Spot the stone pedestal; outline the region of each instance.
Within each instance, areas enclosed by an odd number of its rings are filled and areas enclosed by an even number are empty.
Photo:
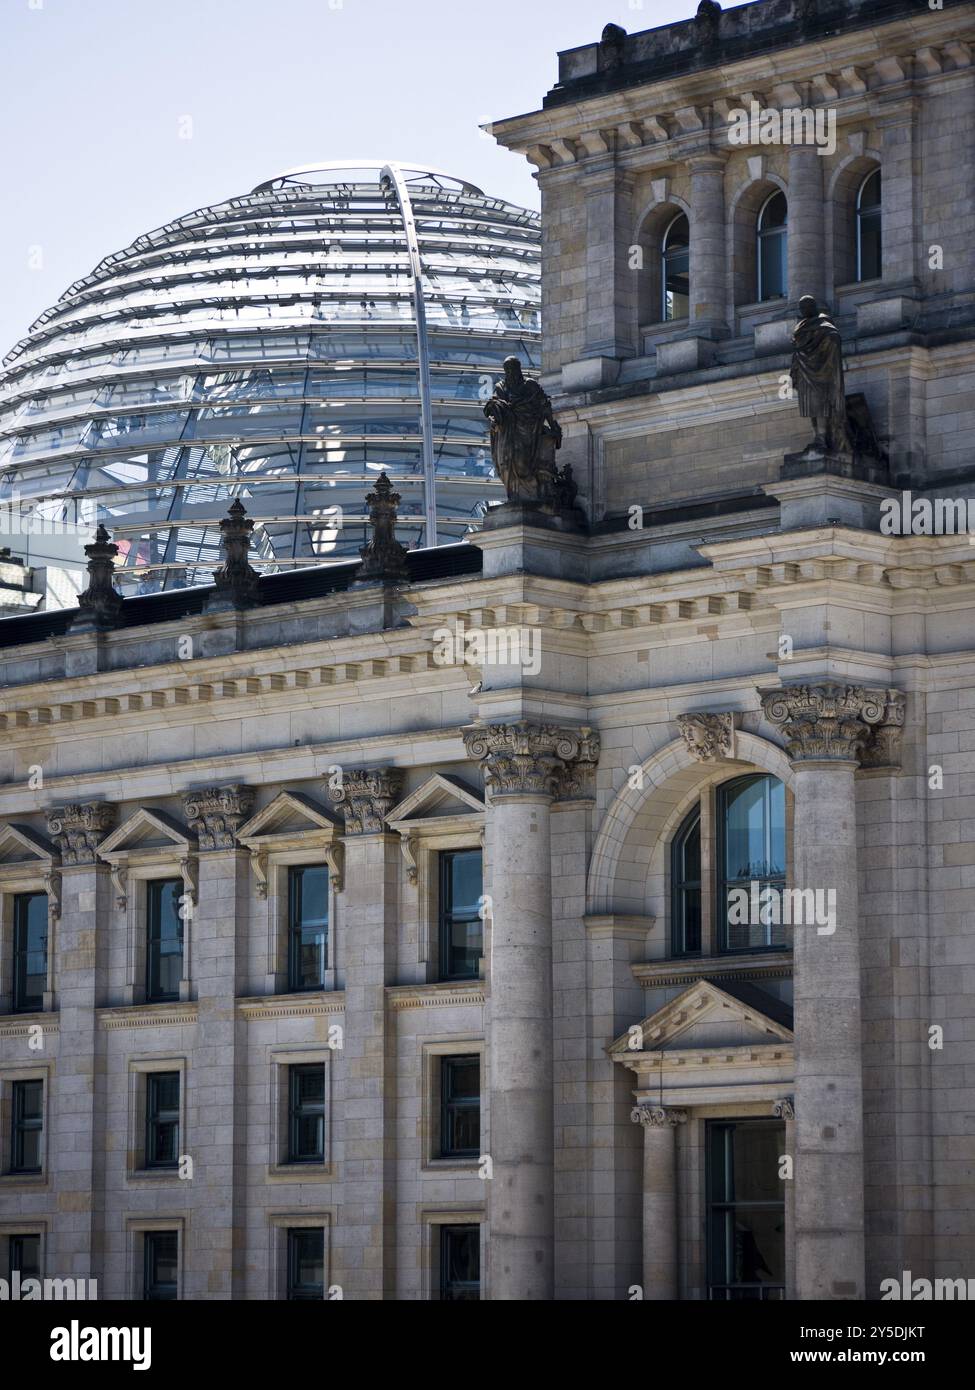
[[[491,876],[487,888],[490,904],[488,1075],[492,1093],[490,1152],[494,1172],[487,1189],[490,1295],[495,1300],[551,1300],[554,1296],[554,1132],[553,1113],[551,804],[575,763],[594,763],[599,744],[589,732],[521,722],[514,724],[470,727],[463,732],[470,756],[484,762],[486,783],[490,789]]]

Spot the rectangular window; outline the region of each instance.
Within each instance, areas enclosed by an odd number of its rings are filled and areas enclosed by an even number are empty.
[[[46,893],[25,893],[14,896],[13,914],[14,967],[13,972],[13,1008],[15,1012],[37,1011],[43,1007],[43,996],[47,986],[48,899]]]
[[[289,1140],[288,1163],[320,1163],[324,1161],[325,1093],[325,1069],[324,1062],[310,1065],[297,1065],[289,1067]]]
[[[8,1254],[8,1268],[11,1278],[15,1270],[20,1272],[21,1281],[31,1278],[39,1279],[41,1275],[40,1258],[40,1236],[35,1234],[20,1234],[9,1237]]]
[[[24,1080],[12,1082],[12,1132],[11,1171],[15,1173],[39,1173],[41,1169],[41,1144],[43,1124],[43,1082],[39,1080]]]
[[[440,1156],[454,1158],[476,1158],[480,1152],[480,1058],[476,1053],[462,1056],[441,1057],[440,1063],[441,1099]]]
[[[440,975],[443,980],[477,978],[483,948],[483,923],[480,913],[483,888],[482,853],[479,849],[440,853],[439,939]]]
[[[174,1231],[153,1231],[144,1233],[144,1258],[143,1301],[171,1301],[177,1299],[178,1283],[178,1233]]]
[[[146,1133],[145,1164],[146,1168],[173,1168],[178,1165],[179,1147],[180,1072],[153,1072],[146,1075]]]
[[[441,1301],[477,1301],[480,1297],[480,1242],[478,1225],[444,1224],[440,1226],[440,1246],[439,1257],[440,1269],[439,1296]]]
[[[287,1233],[288,1265],[287,1300],[292,1301],[322,1300],[324,1296],[324,1230],[319,1228],[289,1228]]]
[[[183,891],[182,879],[151,880],[147,885],[147,933],[146,996],[147,1002],[166,1002],[178,1000],[180,982],[183,972],[183,924],[180,914],[180,901]]]
[[[289,991],[321,990],[325,984],[325,973],[328,967],[328,867],[316,865],[290,868],[288,879],[288,912],[289,932],[288,959]]]
[[[752,1120],[707,1123],[707,1247],[709,1300],[780,1300],[784,1297],[785,1223],[783,1183],[779,1177],[779,1157],[785,1149],[784,1124],[774,1121]]]

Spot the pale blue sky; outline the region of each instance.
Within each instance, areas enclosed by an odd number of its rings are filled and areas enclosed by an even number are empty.
[[[3,215],[0,219],[0,357],[65,289],[106,255],[178,215],[241,193],[288,167],[331,159],[380,158],[429,164],[466,177],[491,194],[537,208],[537,192],[528,164],[478,131],[479,123],[536,109],[557,76],[556,51],[595,41],[606,23],[617,22],[631,33],[694,14],[697,0],[300,0],[0,0],[0,45],[6,56],[0,85]],[[192,120],[192,139],[180,138],[182,117]]]

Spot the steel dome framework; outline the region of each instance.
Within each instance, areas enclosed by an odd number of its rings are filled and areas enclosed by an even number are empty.
[[[369,162],[294,169],[258,186],[254,192],[179,218],[102,261],[90,275],[72,285],[5,359],[0,377],[0,505],[28,508],[43,524],[108,525],[120,547],[119,578],[124,589],[146,591],[207,581],[220,560],[219,521],[236,496],[256,521],[254,563],[270,570],[355,557],[365,538],[364,496],[379,470],[386,470],[402,495],[400,539],[412,546],[456,540],[478,522],[488,501],[503,496],[491,465],[482,406],[504,357],[512,352],[536,366],[539,338],[539,228],[536,214],[487,197],[471,184],[436,171]]]

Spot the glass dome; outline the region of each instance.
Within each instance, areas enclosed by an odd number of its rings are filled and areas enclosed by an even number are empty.
[[[218,522],[238,496],[255,522],[252,561],[267,571],[355,558],[365,540],[365,496],[379,471],[386,470],[402,496],[400,539],[411,547],[456,541],[479,522],[488,501],[504,497],[492,468],[482,408],[505,356],[514,353],[537,368],[539,344],[540,234],[537,214],[485,196],[477,187],[437,171],[364,161],[291,170],[238,197],[179,218],[102,261],[90,275],[72,285],[5,358],[0,376],[0,507],[30,514],[37,526],[89,529],[103,521],[120,547],[117,578],[124,592],[146,592],[207,582],[221,559]]]

